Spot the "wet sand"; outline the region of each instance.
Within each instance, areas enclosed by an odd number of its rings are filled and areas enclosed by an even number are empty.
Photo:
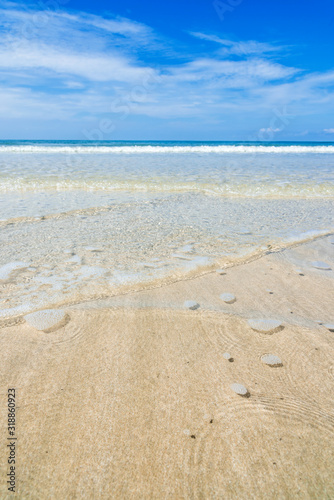
[[[199,499],[334,498],[334,366],[334,332],[316,322],[333,323],[334,246],[327,237],[282,252],[272,253],[246,264],[227,269],[225,276],[215,272],[164,286],[68,307],[69,323],[51,333],[41,333],[23,321],[0,330],[2,407],[0,498],[9,498],[5,482],[7,467],[6,400],[8,387],[15,387],[17,394],[17,497],[27,499],[107,498],[134,499]],[[248,319],[271,318],[279,320],[283,326],[268,334],[261,333],[250,328]],[[264,354],[274,354],[282,360],[282,366],[271,367],[260,361]],[[249,398],[237,395],[230,387],[234,382],[246,386]],[[312,267],[312,261],[325,261],[333,269],[325,271]],[[222,293],[234,293],[236,301],[228,305],[219,298]],[[195,310],[186,310],[183,305],[185,300],[194,300],[201,306]],[[223,357],[230,352],[233,362]]]

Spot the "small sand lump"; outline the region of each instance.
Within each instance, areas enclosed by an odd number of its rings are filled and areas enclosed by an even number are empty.
[[[65,325],[68,319],[68,315],[62,310],[45,309],[47,310],[38,311],[24,316],[24,318],[29,325],[35,328],[40,331],[48,333],[56,330],[61,327]]]
[[[224,293],[220,295],[220,298],[226,303],[230,304],[236,301],[236,297],[231,293]]]
[[[230,386],[233,391],[237,394],[241,396],[246,396],[249,394],[247,389],[246,388],[246,387],[241,384],[237,383],[235,383]]]
[[[323,270],[331,270],[331,267],[327,263],[320,261],[315,261],[311,263],[312,267]]]
[[[188,300],[184,302],[184,307],[189,309],[194,310],[200,307],[198,303],[196,301]]]
[[[282,361],[281,360],[278,356],[271,354],[266,354],[261,357],[261,361],[265,364],[272,367],[278,367],[283,365]]]
[[[251,328],[255,330],[263,333],[267,333],[272,331],[275,330],[281,326],[281,322],[279,320],[271,319],[250,319],[252,320],[248,320],[248,324],[252,327]]]
[[[221,275],[225,275],[226,273],[224,269],[218,269],[217,268],[216,273]]]

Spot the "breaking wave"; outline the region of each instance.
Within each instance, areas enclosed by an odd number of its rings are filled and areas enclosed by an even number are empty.
[[[80,146],[72,145],[68,146],[44,145],[2,145],[0,148],[0,153],[30,153],[37,154],[41,153],[46,154],[98,154],[147,154],[205,154],[209,153],[220,154],[261,154],[265,153],[286,154],[304,154],[308,153],[319,154],[334,154],[334,145],[329,145],[325,146],[321,145],[314,146],[288,145],[283,146],[279,145],[272,146],[258,145],[209,145],[175,146],[134,145],[132,146],[118,146],[92,145]]]

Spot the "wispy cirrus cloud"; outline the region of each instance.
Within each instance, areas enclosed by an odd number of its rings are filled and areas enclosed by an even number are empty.
[[[151,49],[155,42],[153,30],[143,24],[123,18],[107,19],[98,16],[85,13],[75,14],[59,11],[14,8],[12,2],[9,8],[0,8],[0,24],[3,34],[0,44],[0,67],[3,72],[10,72],[23,70],[30,71],[34,70],[40,78],[42,70],[49,71],[62,78],[66,75],[78,76],[93,81],[119,81],[132,82],[141,77],[146,66],[143,62],[139,61],[132,47],[142,48],[149,44]]]
[[[214,58],[198,58],[193,61],[169,69],[170,73],[175,79],[185,82],[194,82],[209,81],[216,85],[218,83],[225,87],[235,86],[235,88],[248,88],[260,81],[263,82],[272,81],[290,77],[299,71],[295,68],[287,67],[277,63],[260,59],[251,58],[241,61],[233,61]]]
[[[40,1],[39,8],[27,6],[23,9],[14,3],[0,2],[1,23],[9,35],[15,35],[21,39],[30,39],[37,38],[54,42],[77,44],[81,41],[91,40],[91,44],[101,46],[111,41],[123,47],[130,42],[136,42],[136,46],[145,46],[149,43],[151,48],[155,38],[154,31],[148,26],[138,22],[118,16],[108,19],[95,15],[82,12],[74,14],[59,9],[53,10],[47,8],[43,9],[44,4]]]
[[[216,35],[212,35],[199,32],[189,32],[189,34],[193,36],[202,40],[209,41],[224,47],[224,51],[220,51],[220,53],[243,56],[254,55],[260,55],[273,53],[281,51],[285,47],[266,43],[260,42],[252,40],[248,41],[234,41],[227,39],[222,38]]]
[[[81,77],[91,81],[137,82],[144,75],[147,67],[139,64],[134,60],[129,59],[123,55],[112,52],[105,54],[94,52],[90,52],[82,53],[71,48],[67,49],[29,41],[26,41],[17,46],[13,54],[4,50],[0,50],[0,67],[3,71],[24,70],[30,71],[35,70],[39,77],[42,71],[51,71],[60,78],[68,75]]]

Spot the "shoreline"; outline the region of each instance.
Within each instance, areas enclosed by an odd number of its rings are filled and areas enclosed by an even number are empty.
[[[281,244],[271,245],[263,245],[247,255],[232,258],[228,256],[222,258],[215,262],[200,266],[195,269],[187,271],[174,271],[172,275],[168,275],[157,278],[153,280],[142,281],[139,283],[132,282],[112,287],[101,287],[99,292],[95,292],[95,295],[85,294],[85,289],[78,292],[73,292],[74,296],[69,297],[65,300],[58,299],[58,302],[52,302],[15,314],[15,307],[12,315],[10,309],[0,311],[0,329],[10,324],[22,322],[22,318],[25,314],[48,308],[56,309],[70,307],[74,305],[83,304],[100,300],[106,300],[109,298],[121,297],[125,295],[158,289],[175,284],[193,280],[205,276],[216,273],[218,268],[227,271],[236,267],[241,267],[268,256],[283,253],[291,249],[297,248],[306,244],[312,244],[325,239],[330,240],[334,234],[332,230],[322,232],[318,231],[308,231],[308,233],[301,234],[298,239],[291,242],[287,241]],[[0,280],[3,286],[9,286],[16,277],[15,271],[14,275],[6,280]],[[86,288],[95,284],[93,279],[90,284],[87,284]],[[78,293],[78,298],[75,298],[75,293]],[[318,234],[309,234],[313,232]]]
[[[253,255],[245,261],[226,264],[218,274],[216,263],[208,270],[201,273],[195,271],[189,276],[167,282],[160,280],[155,286],[151,284],[142,285],[137,289],[124,290],[109,296],[94,298],[73,303],[68,307],[77,309],[106,308],[134,308],[138,310],[146,307],[184,310],[184,300],[189,299],[198,300],[200,306],[198,310],[222,312],[240,317],[262,313],[266,315],[265,310],[269,305],[267,295],[286,296],[285,286],[289,286],[290,307],[285,310],[285,320],[294,320],[289,314],[292,307],[303,307],[307,311],[306,320],[315,321],[307,316],[315,317],[312,313],[317,305],[312,301],[311,294],[316,285],[323,301],[317,306],[319,322],[321,314],[325,316],[324,323],[330,323],[332,312],[331,288],[334,282],[334,239],[331,233],[328,235],[320,236],[301,242],[295,242],[284,248],[265,250],[257,255]],[[221,292],[234,291],[237,298],[234,304],[224,304],[219,297]],[[331,270],[320,270],[312,267],[311,262],[321,257],[329,263]],[[269,298],[273,302],[269,314],[275,314],[275,296]],[[309,309],[302,305],[303,301],[313,305]],[[275,315],[283,317],[283,309]],[[256,294],[251,292],[252,286]]]
[[[3,387],[15,387],[18,395],[17,428],[19,443],[17,450],[17,493],[20,498],[189,498],[264,499],[274,495],[280,498],[329,498],[334,495],[333,437],[334,433],[333,379],[334,333],[324,324],[333,322],[333,291],[334,248],[331,237],[325,237],[224,270],[225,274],[211,273],[157,288],[66,307],[69,322],[50,333],[44,333],[24,322],[1,329],[0,348],[2,353],[1,382]],[[248,319],[276,318],[282,326],[266,334],[252,329]],[[275,367],[266,365],[262,360],[265,355],[278,356],[283,364]],[[313,259],[326,261],[332,270],[321,270],[308,265]],[[242,397],[231,390],[232,384],[241,384],[247,389],[249,397]],[[235,294],[236,301],[227,305],[219,297],[226,292]],[[200,306],[197,310],[185,310],[184,300],[196,300]],[[8,498],[3,481],[0,485],[2,498]],[[1,406],[0,417],[5,422],[5,407]],[[1,479],[6,476],[4,461],[1,466]],[[224,357],[228,352],[233,362]]]

